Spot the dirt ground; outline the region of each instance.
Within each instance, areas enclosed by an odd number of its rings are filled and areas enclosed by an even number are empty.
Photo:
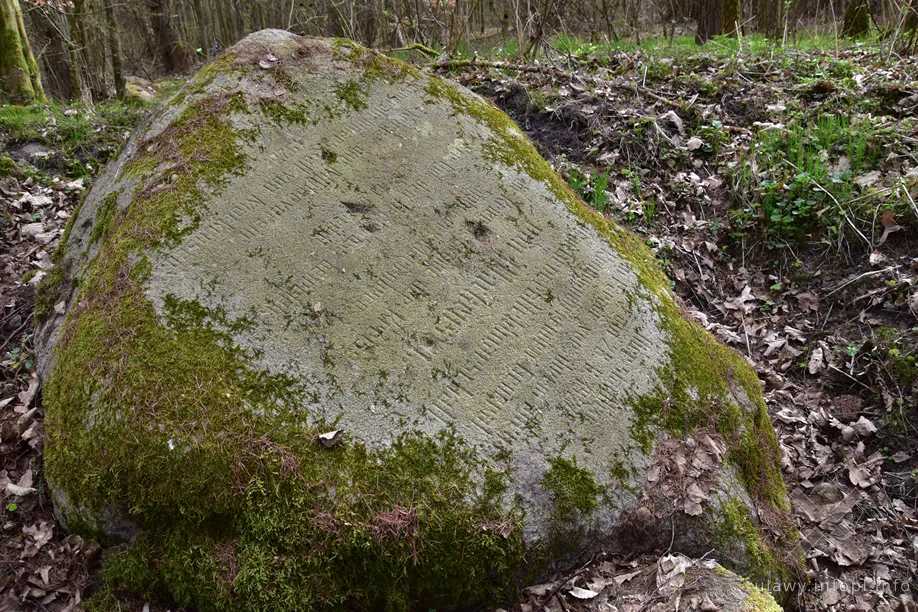
[[[798,585],[797,607],[808,610],[914,610],[918,540],[918,419],[914,383],[918,378],[918,212],[913,195],[918,177],[918,131],[913,117],[918,101],[918,67],[908,58],[890,62],[876,50],[855,48],[837,53],[790,51],[732,56],[702,52],[672,55],[594,50],[554,57],[534,67],[464,61],[437,68],[485,96],[512,116],[559,171],[593,204],[644,238],[656,252],[686,310],[719,339],[748,358],[758,372],[784,454],[785,476],[803,537],[810,583]],[[55,520],[42,469],[42,407],[32,348],[35,287],[53,266],[52,256],[69,217],[97,170],[75,179],[57,160],[47,137],[16,140],[0,132],[0,146],[17,166],[0,179],[0,330],[0,610],[75,610],[98,583],[103,549],[66,532]],[[834,219],[818,211],[804,235],[789,239],[794,224],[737,214],[739,193],[766,193],[767,160],[748,155],[761,133],[844,112],[871,123],[872,146],[882,149],[872,170],[836,175],[852,187],[845,214]],[[523,591],[517,610],[601,610],[600,597],[582,597],[584,590],[614,588],[646,560],[598,556],[590,564]],[[737,168],[747,168],[758,188],[742,192]],[[852,154],[828,146],[825,155],[834,168]],[[633,610],[651,610],[656,599],[651,589]],[[166,609],[125,598],[123,609]],[[110,137],[115,146],[125,135],[117,130]]]

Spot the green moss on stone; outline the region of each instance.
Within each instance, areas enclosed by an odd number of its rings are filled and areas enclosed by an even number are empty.
[[[334,93],[344,105],[352,110],[357,111],[368,108],[368,93],[364,87],[355,80],[351,79],[342,84],[337,85],[334,89]]]
[[[550,468],[543,477],[542,485],[545,490],[551,492],[554,506],[552,517],[552,523],[557,527],[563,529],[575,522],[577,518],[586,518],[599,507],[598,499],[604,492],[603,488],[597,484],[589,470],[578,465],[575,457],[571,459],[557,457],[549,460]]]
[[[743,583],[743,587],[747,594],[747,598],[746,602],[747,606],[744,612],[784,612],[784,610],[771,595],[758,587],[744,578],[740,577]]]
[[[218,76],[222,75],[226,76],[235,73],[243,74],[247,72],[244,65],[234,53],[228,51],[223,53],[200,69],[192,81],[178,92],[172,102],[176,105],[184,103],[186,96],[192,94],[202,95],[206,93],[209,87]]]
[[[299,86],[296,80],[290,75],[279,67],[273,67],[269,73],[274,80],[286,90],[291,93],[297,93],[299,90]]]
[[[36,323],[40,324],[47,320],[54,307],[61,299],[65,297],[65,279],[66,275],[60,266],[56,266],[40,283],[39,285],[35,303],[35,316]]]
[[[407,78],[415,81],[419,80],[424,76],[417,68],[399,60],[383,55],[374,50],[368,49],[348,39],[335,39],[332,43],[333,57],[340,61],[346,61],[364,69],[363,80],[368,82],[379,81],[394,84],[403,83]]]
[[[436,439],[406,435],[387,451],[373,452],[358,444],[327,450],[313,443],[295,454],[298,462],[294,470],[290,451],[269,445],[256,446],[265,464],[258,477],[246,481],[239,510],[207,525],[177,526],[182,532],[148,531],[138,545],[107,565],[106,578],[136,593],[160,599],[168,593],[180,604],[196,606],[203,610],[240,610],[338,608],[356,600],[373,609],[413,609],[420,601],[432,606],[454,603],[459,592],[469,597],[500,599],[510,595],[510,574],[519,562],[522,544],[512,525],[507,529],[500,514],[470,513],[464,496],[475,457],[449,432]]]
[[[99,241],[108,231],[117,211],[117,202],[118,192],[109,193],[99,206],[92,228],[90,235],[90,243],[93,244]]]
[[[282,125],[289,124],[308,124],[310,120],[309,108],[305,105],[300,103],[283,102],[271,99],[262,99],[258,101],[261,112],[270,120],[276,124]]]
[[[717,507],[716,511],[712,511],[712,522],[716,527],[715,544],[728,550],[737,543],[741,544],[749,561],[750,568],[747,574],[749,578],[758,584],[776,585],[780,587],[784,585],[790,585],[801,577],[791,569],[796,565],[795,560],[783,558],[788,553],[782,550],[778,543],[770,543],[764,539],[752,518],[749,508],[739,500],[730,500]]]
[[[329,164],[333,164],[337,162],[337,155],[333,150],[327,149],[323,147],[320,153],[323,161]]]
[[[770,594],[744,577],[731,572],[722,566],[716,565],[711,571],[712,574],[720,576],[726,579],[729,583],[738,582],[740,586],[746,595],[745,604],[741,609],[741,612],[782,612],[783,609]],[[691,573],[687,575],[687,579],[695,578]],[[704,575],[698,577],[704,580]]]

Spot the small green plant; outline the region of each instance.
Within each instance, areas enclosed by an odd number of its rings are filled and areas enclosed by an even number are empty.
[[[602,50],[603,46],[571,35],[562,34],[557,37],[555,44],[555,48],[564,55],[582,60],[596,54]]]
[[[5,153],[1,153],[0,156],[0,177],[8,176],[14,173],[17,167],[16,162]]]
[[[701,151],[713,155],[717,155],[722,149],[724,145],[731,140],[721,121],[715,120],[708,124],[703,125],[695,131],[694,135],[702,140],[704,144],[702,146]]]
[[[654,223],[658,220],[656,212],[656,203],[655,199],[651,197],[650,199],[646,200],[642,203],[642,207],[643,215],[645,222],[650,223]]]
[[[13,502],[11,502],[6,505],[6,510],[11,513],[16,511],[18,509],[18,505]]]
[[[29,347],[31,339],[31,334],[24,337],[20,346],[12,348],[7,354],[7,359],[12,362],[10,367],[15,370],[20,368],[31,369],[34,364],[34,351]]]
[[[785,129],[764,130],[755,135],[750,149],[748,163],[736,165],[728,174],[738,206],[733,212],[734,226],[740,228],[740,234],[756,226],[764,230],[767,245],[771,247],[804,242],[811,239],[832,239],[852,223],[852,216],[876,204],[868,197],[854,198],[860,192],[854,178],[878,167],[884,154],[883,144],[887,135],[875,129],[869,120],[848,115],[821,115],[814,119],[798,117],[790,121]],[[903,205],[894,212],[906,215],[912,214]]]
[[[887,405],[888,411],[884,419],[885,431],[890,434],[895,435],[911,430],[918,421],[918,369],[915,356],[916,337],[913,331],[902,331],[887,327],[879,327],[873,330],[871,351],[862,353],[859,368],[867,372],[871,378],[871,387],[885,390],[884,393],[894,399],[893,405]]]
[[[609,174],[597,172],[592,174],[584,173],[575,168],[571,168],[568,175],[568,184],[583,200],[602,213],[608,212],[608,198],[607,193]]]

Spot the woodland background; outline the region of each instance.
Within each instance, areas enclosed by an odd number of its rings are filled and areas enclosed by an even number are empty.
[[[638,44],[649,36],[672,37],[692,33],[700,44],[721,33],[733,37],[757,32],[785,42],[793,41],[801,30],[843,36],[862,36],[871,28],[890,43],[910,51],[918,22],[918,0],[122,0],[0,0],[0,77],[7,97],[22,102],[45,94],[55,99],[92,103],[124,95],[126,73],[146,78],[182,73],[206,61],[250,32],[266,28],[283,28],[300,34],[351,38],[368,46],[390,50],[415,46],[451,55],[502,45],[521,58],[533,58],[554,35],[565,34],[588,38],[592,42],[632,39]]]

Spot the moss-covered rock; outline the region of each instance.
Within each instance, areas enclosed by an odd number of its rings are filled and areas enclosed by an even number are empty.
[[[683,317],[649,251],[637,239],[580,202],[507,117],[469,91],[348,42],[310,39],[268,30],[246,38],[200,72],[139,131],[86,197],[62,245],[54,280],[42,288],[42,304],[68,303],[65,316],[45,307],[38,349],[47,415],[47,472],[59,511],[72,529],[115,545],[104,570],[110,584],[204,610],[335,608],[348,604],[397,609],[512,598],[518,581],[579,560],[599,548],[641,550],[667,543],[722,551],[731,566],[767,581],[798,571],[777,446],[755,375],[743,359]],[[647,470],[668,462],[672,445],[713,439],[709,465],[662,490]],[[687,507],[691,477],[701,482],[706,498]],[[637,510],[654,520],[637,525]]]

